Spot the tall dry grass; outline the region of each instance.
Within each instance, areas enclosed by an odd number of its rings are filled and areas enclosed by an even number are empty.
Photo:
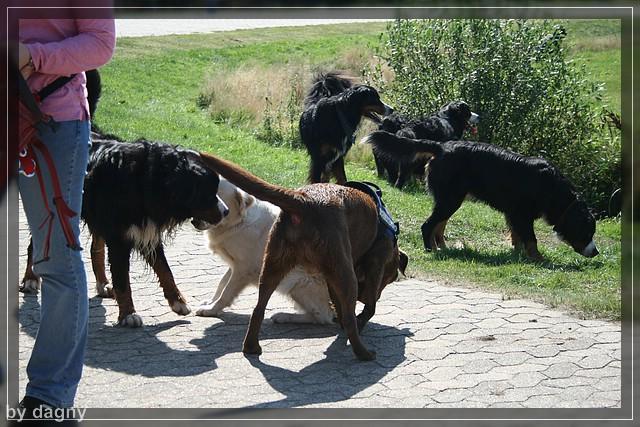
[[[219,69],[211,71],[205,79],[200,97],[202,106],[206,106],[210,114],[214,119],[223,121],[233,118],[241,118],[254,125],[263,121],[268,102],[272,105],[285,105],[291,97],[301,101],[304,95],[304,76],[310,73],[305,65],[268,66],[252,65],[254,66],[242,66],[233,70],[223,70]]]
[[[350,77],[356,82],[372,84],[367,78],[367,70],[386,66],[367,49],[352,48],[344,52],[330,64],[293,63],[272,65],[246,64],[234,69],[213,69],[205,77],[198,101],[199,107],[206,108],[213,120],[252,128],[258,138],[275,145],[300,146],[298,130],[298,121],[302,110],[303,100],[316,74],[321,71],[337,70]],[[355,147],[351,156],[355,161],[369,162],[372,158],[369,147]],[[363,124],[359,132],[360,136],[371,131],[376,127],[371,124]],[[390,68],[386,67],[389,72],[384,74],[390,81],[393,77]]]

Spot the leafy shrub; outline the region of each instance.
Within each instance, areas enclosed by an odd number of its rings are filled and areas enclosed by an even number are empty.
[[[464,98],[481,117],[477,138],[526,155],[544,157],[553,163],[569,177],[586,200],[599,213],[606,212],[610,196],[621,184],[620,129],[603,124],[602,85],[594,84],[587,77],[585,70],[568,59],[565,47],[566,29],[549,21],[478,19],[452,20],[435,19],[431,20],[397,20],[387,25],[387,32],[382,36],[379,54],[393,70],[393,80],[384,79],[381,64],[366,71],[367,78],[384,92],[387,99],[399,110],[413,117],[433,112],[451,100]]]
[[[304,96],[302,77],[300,73],[296,73],[291,76],[288,88],[283,88],[287,95],[286,98],[281,98],[279,103],[275,103],[268,97],[265,98],[265,106],[260,125],[255,134],[258,139],[275,146],[286,146],[299,148],[303,147],[299,133],[298,126],[299,118],[302,112],[302,104]]]

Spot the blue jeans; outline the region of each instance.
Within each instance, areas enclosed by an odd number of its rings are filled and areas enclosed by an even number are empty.
[[[87,281],[81,252],[69,248],[56,214],[53,223],[50,241],[49,260],[35,265],[34,272],[42,278],[41,292],[40,323],[31,357],[27,367],[28,383],[26,389],[26,395],[40,399],[56,407],[72,407],[82,372],[88,331],[88,300]],[[90,142],[90,123],[86,121],[67,121],[61,122],[56,132],[48,130],[39,136],[50,152],[56,167],[64,200],[77,215],[69,220],[75,236],[79,239],[83,183],[87,165]],[[32,237],[34,262],[42,260],[48,225],[39,226],[48,215],[43,201],[37,178],[19,175],[19,190]],[[41,169],[45,184],[49,208],[56,212],[52,199],[54,195],[47,166],[39,151],[34,150],[37,156],[37,167]]]

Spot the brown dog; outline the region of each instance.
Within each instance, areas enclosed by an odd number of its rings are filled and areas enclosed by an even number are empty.
[[[407,264],[407,256],[398,249],[395,239],[381,230],[376,204],[370,196],[363,192],[353,188],[331,184],[312,184],[293,190],[269,184],[232,163],[207,154],[201,154],[203,162],[242,189],[258,198],[279,206],[282,211],[273,226],[266,248],[259,280],[259,299],[253,312],[243,346],[243,353],[261,354],[258,336],[268,300],[282,279],[295,265],[300,265],[309,271],[320,272],[326,279],[331,297],[334,303],[338,320],[346,332],[355,354],[361,360],[373,360],[376,354],[368,350],[361,341],[359,332],[375,312],[375,306],[385,286],[398,278],[398,269],[403,271]],[[366,305],[356,319],[355,311],[357,299]]]

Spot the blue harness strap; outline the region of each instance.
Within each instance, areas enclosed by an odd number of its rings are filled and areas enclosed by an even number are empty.
[[[376,204],[378,212],[379,223],[382,225],[382,231],[387,235],[393,238],[396,243],[399,233],[399,223],[394,221],[391,215],[388,211],[382,199],[382,190],[374,183],[363,181],[361,182],[357,181],[347,181],[344,185],[361,191],[372,197]]]

